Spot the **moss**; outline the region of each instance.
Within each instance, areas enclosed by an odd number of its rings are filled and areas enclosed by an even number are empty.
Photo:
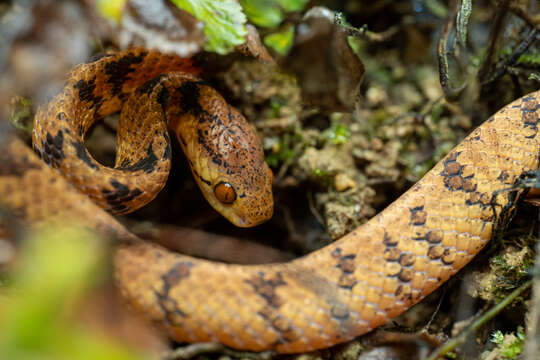
[[[423,163],[419,163],[417,159],[417,152],[413,151],[405,150],[401,155],[401,160],[404,165],[405,163],[407,173],[415,179],[419,179],[432,168],[434,164],[433,160],[424,161]]]
[[[490,270],[482,273],[478,272],[474,273],[474,280],[469,286],[468,292],[474,297],[479,297],[485,300],[497,302],[506,297],[508,292],[513,290],[520,285],[521,281],[528,276],[528,269],[532,266],[533,260],[533,255],[531,250],[527,247],[520,249],[510,246],[502,253],[493,257],[490,261]]]
[[[13,126],[23,132],[27,136],[31,136],[33,127],[33,104],[31,100],[20,96],[17,96],[12,99],[11,104],[11,109],[9,119]]]
[[[508,334],[504,334],[499,330],[494,331],[491,335],[490,342],[496,344],[496,348],[489,353],[490,357],[499,359],[508,360],[516,359],[523,349],[525,337],[524,329],[522,327],[518,327],[515,333]],[[483,356],[483,358],[487,358],[488,356]]]
[[[350,131],[348,127],[342,124],[338,123],[331,124],[333,125],[323,132],[323,136],[329,141],[336,145],[341,145],[347,143],[351,135]]]
[[[278,96],[273,96],[269,101],[269,117],[276,118],[280,116],[282,108],[287,105],[287,104],[286,100]]]
[[[319,179],[320,183],[327,187],[331,186],[331,179],[330,174],[326,171],[322,169],[318,168],[315,168],[313,172],[314,175]]]
[[[267,155],[265,159],[270,167],[277,168],[281,165],[285,163],[289,162],[293,160],[299,156],[299,152],[294,145],[302,142],[302,138],[300,134],[294,133],[296,134],[284,134],[273,147],[272,152]]]

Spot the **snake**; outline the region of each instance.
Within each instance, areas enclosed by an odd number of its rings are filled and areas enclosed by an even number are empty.
[[[114,263],[116,283],[126,303],[180,343],[213,342],[237,349],[291,354],[326,348],[369,332],[402,313],[431,293],[468,263],[512,217],[519,201],[528,190],[515,184],[539,168],[540,144],[537,127],[540,120],[540,90],[509,103],[475,129],[405,193],[374,217],[336,241],[314,252],[288,262],[259,265],[241,265],[215,262],[182,255],[140,239],[119,222],[111,213],[127,213],[153,197],[168,169],[170,155],[168,129],[173,131],[187,155],[202,156],[188,161],[206,199],[238,226],[249,226],[263,221],[272,214],[271,186],[272,176],[265,164],[259,140],[242,137],[255,134],[245,119],[206,83],[193,74],[197,67],[189,60],[142,49],[132,49],[106,55],[89,63],[77,66],[71,73],[62,92],[37,112],[33,134],[34,151],[4,128],[0,132],[0,206],[32,226],[75,219],[106,237],[123,240],[115,245]],[[84,135],[97,120],[120,109],[118,152],[114,169],[105,167],[94,160],[84,146]],[[233,155],[218,152],[218,148],[230,148]]]

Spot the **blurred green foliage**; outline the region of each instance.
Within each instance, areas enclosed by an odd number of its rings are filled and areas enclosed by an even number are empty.
[[[504,360],[516,359],[521,352],[522,352],[525,339],[525,335],[523,327],[518,327],[515,333],[510,335],[506,336],[499,330],[494,331],[491,336],[490,341],[495,344],[496,344],[500,354]]]
[[[303,10],[307,4],[309,0],[239,0],[250,22],[260,27],[267,28],[275,28],[285,20],[286,13],[293,12],[299,12]],[[292,46],[294,38],[294,26],[288,25],[279,30],[266,35],[263,40],[265,45],[271,48],[279,54],[284,56],[288,53]]]
[[[319,168],[315,168],[313,172],[315,176],[316,177],[317,177],[321,184],[326,187],[330,187],[332,183],[332,178],[328,172],[324,170]]]
[[[277,3],[273,1],[257,0],[239,0],[249,20],[254,24],[258,26],[265,27],[274,27],[280,24],[283,19],[283,15],[282,11]]]
[[[304,9],[309,0],[242,0],[238,2],[234,0],[171,0],[177,7],[189,13],[203,23],[206,39],[205,50],[222,54],[232,51],[234,47],[243,43],[247,32],[245,27],[246,15],[253,24],[262,27],[273,28],[281,24],[287,12],[298,12]],[[283,55],[287,53],[291,47],[294,36],[294,30],[292,26],[288,26],[266,36],[264,40],[266,45],[272,48],[278,53]],[[126,0],[97,0],[96,7],[99,13],[106,18],[117,22],[121,21],[123,8]]]
[[[338,123],[333,123],[328,129],[323,132],[324,136],[335,145],[339,145],[347,143],[351,135],[349,128],[345,125]]]
[[[97,0],[96,5],[98,12],[103,16],[107,18],[118,22],[121,19],[123,7],[126,1],[127,0]]]
[[[533,65],[530,67],[539,66],[540,64],[540,52],[531,51],[526,53],[522,54],[518,57],[517,62],[519,64],[528,64]],[[514,50],[511,46],[505,46],[501,51],[501,57],[508,57],[512,55]]]
[[[206,39],[205,50],[223,54],[230,52],[237,45],[242,44],[247,33],[245,26],[246,18],[241,6],[234,0],[171,0],[177,7],[189,13],[203,23]],[[99,13],[106,18],[118,22],[121,20],[124,5],[127,0],[98,0],[96,6]]]
[[[246,14],[251,22],[256,25],[262,27],[274,27],[280,24],[284,20],[286,12],[297,12],[302,10],[309,0],[239,0]]]
[[[9,121],[18,129],[26,135],[31,136],[33,128],[33,105],[32,100],[21,96],[17,96],[12,99],[12,105],[10,110]]]
[[[302,143],[302,136],[298,133],[292,134],[286,133],[280,138],[275,150],[266,156],[265,160],[271,168],[276,168],[283,164],[290,162],[299,156],[299,149],[295,148],[295,145]]]
[[[100,268],[103,268],[103,249],[101,244],[93,234],[81,228],[72,226],[63,226],[43,230],[34,234],[25,242],[15,269],[9,274],[11,279],[8,286],[0,287],[0,353],[3,359],[24,360],[103,359],[108,360],[143,359],[132,351],[98,333],[81,323],[77,323],[77,307],[96,283],[102,278]]]
[[[294,30],[293,26],[286,26],[283,30],[269,34],[269,35],[265,36],[263,41],[265,45],[275,50],[278,54],[282,55],[286,55],[292,47],[294,39]]]
[[[207,38],[205,50],[215,52],[221,54],[225,54],[232,50],[234,46],[242,44],[247,33],[245,26],[246,17],[242,10],[241,6],[234,0],[171,0],[175,5],[191,14],[204,24],[204,32]]]

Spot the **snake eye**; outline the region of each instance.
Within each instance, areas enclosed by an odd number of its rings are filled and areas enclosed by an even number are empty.
[[[236,199],[236,193],[232,185],[226,182],[221,182],[216,185],[214,189],[214,193],[216,197],[221,203],[228,204],[232,204]]]

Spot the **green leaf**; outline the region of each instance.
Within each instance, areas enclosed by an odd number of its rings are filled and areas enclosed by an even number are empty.
[[[251,22],[260,27],[275,27],[283,21],[286,12],[298,12],[304,9],[304,8],[309,0],[239,0],[246,14]]]
[[[305,7],[308,2],[308,0],[277,0],[277,1],[284,10],[284,11],[289,12],[296,12],[301,11]]]
[[[204,30],[207,40],[205,47],[206,50],[221,54],[225,54],[229,52],[237,45],[244,43],[244,38],[248,32],[245,27],[246,17],[241,7],[235,0],[171,0],[175,5],[191,14],[204,24]]]
[[[274,27],[281,23],[284,17],[282,12],[278,5],[275,1],[261,0],[239,0],[245,12],[250,21],[256,25],[262,27]]]
[[[495,330],[491,335],[490,341],[493,343],[498,344],[502,344],[504,337],[503,333],[499,330]]]
[[[294,34],[294,30],[292,26],[288,26],[282,31],[273,33],[265,36],[263,41],[265,45],[273,49],[278,53],[282,55],[286,55],[291,48],[293,44]]]
[[[96,4],[97,9],[100,14],[106,18],[118,22],[120,21],[122,14],[122,10],[126,0],[98,0]]]
[[[344,144],[347,142],[351,135],[349,130],[347,126],[338,123],[334,123],[331,127],[324,132],[324,133],[329,140],[336,145],[339,145]]]

